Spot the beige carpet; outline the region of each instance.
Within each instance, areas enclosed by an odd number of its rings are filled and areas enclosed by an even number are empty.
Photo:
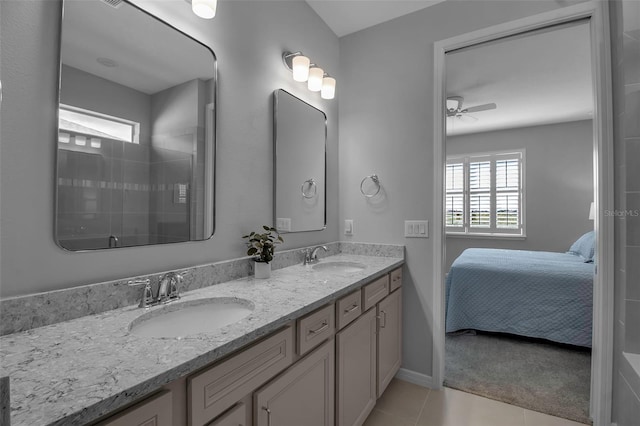
[[[464,333],[446,336],[445,382],[446,386],[483,396],[525,408],[584,423],[589,423],[589,405],[591,353],[589,349],[555,344],[541,340],[522,338],[514,336],[483,333],[473,334]]]

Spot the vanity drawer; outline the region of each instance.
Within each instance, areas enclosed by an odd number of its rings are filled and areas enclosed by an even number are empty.
[[[206,424],[290,365],[293,360],[293,342],[294,334],[293,327],[289,326],[281,331],[213,366],[188,378],[188,417],[190,426],[200,426]]]
[[[172,403],[173,405],[172,394],[170,391],[164,391],[160,393],[150,397],[139,403],[134,405],[118,414],[111,417],[95,426],[172,426],[173,420]]]
[[[398,288],[402,285],[402,267],[400,267],[390,272],[390,292],[392,292]]]
[[[377,303],[386,297],[389,293],[389,275],[386,275],[368,284],[363,287],[363,295],[362,300],[363,310],[365,311],[373,307]]]
[[[338,300],[336,304],[336,316],[337,330],[341,329],[359,317],[362,312],[362,300],[361,291],[360,289]]]
[[[333,303],[303,317],[297,320],[298,354],[303,355],[329,338],[333,336],[335,329],[335,308]]]

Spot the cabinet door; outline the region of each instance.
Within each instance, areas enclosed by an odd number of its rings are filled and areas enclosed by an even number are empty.
[[[254,396],[255,426],[332,426],[334,421],[334,339],[327,342],[298,362],[262,388],[255,392]]]
[[[376,330],[377,326],[376,311],[373,309],[368,311],[338,334],[336,340],[336,375],[337,379],[336,396],[336,426],[347,426],[362,425],[375,405],[377,396],[376,391]]]
[[[379,324],[378,341],[378,383],[377,387],[378,391],[378,397],[380,397],[400,367],[401,362],[402,332],[402,289],[399,288],[378,304],[377,308]]]
[[[249,426],[247,415],[247,409],[243,403],[238,403],[234,407],[224,414],[219,418],[208,424],[207,426]]]

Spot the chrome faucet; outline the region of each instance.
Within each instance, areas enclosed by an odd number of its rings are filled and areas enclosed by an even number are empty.
[[[129,285],[145,283],[141,300],[139,307],[146,308],[159,304],[164,304],[180,298],[179,289],[183,279],[183,274],[174,272],[168,272],[161,277],[156,296],[154,298],[151,284],[149,279],[130,281]]]
[[[321,246],[317,246],[312,249],[307,248],[304,252],[304,261],[303,263],[304,265],[317,263],[319,260],[317,256],[317,253],[319,249],[323,249],[325,252],[329,250],[328,249],[325,245],[319,245]]]

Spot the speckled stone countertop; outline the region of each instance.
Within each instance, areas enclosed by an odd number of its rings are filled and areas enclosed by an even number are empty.
[[[289,322],[338,298],[403,264],[403,258],[339,254],[325,258],[320,262],[337,261],[359,262],[367,266],[364,270],[350,273],[337,273],[333,271],[317,271],[308,266],[298,265],[272,271],[271,279],[257,280],[250,277],[215,285],[183,294],[180,302],[215,297],[245,298],[254,304],[254,311],[242,320],[213,332],[178,338],[146,338],[129,333],[129,323],[149,311],[133,306],[114,310],[0,337],[0,376],[9,376],[11,381],[11,426],[64,425],[82,425],[113,411],[174,380],[187,375],[267,334],[271,333]],[[167,306],[150,307],[161,310]]]

